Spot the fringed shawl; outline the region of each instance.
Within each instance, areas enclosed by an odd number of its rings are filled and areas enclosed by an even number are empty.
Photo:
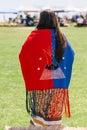
[[[31,33],[26,40],[23,46],[22,47],[21,51],[19,55],[19,58],[22,72],[25,83],[26,89],[27,91],[34,90],[52,89],[55,88],[68,88],[69,86],[70,81],[71,77],[72,70],[72,66],[74,59],[74,53],[68,41],[66,39],[67,45],[67,46],[64,52],[64,54],[62,58],[61,62],[57,63],[54,53],[55,47],[55,36],[54,34],[55,30],[53,29],[43,29],[39,30],[35,30],[31,32]]]

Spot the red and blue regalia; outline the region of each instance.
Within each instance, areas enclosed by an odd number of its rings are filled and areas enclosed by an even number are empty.
[[[57,124],[61,124],[61,121],[58,122],[58,119],[64,114],[68,117],[70,117],[70,106],[69,102],[68,89],[71,77],[72,70],[72,66],[74,59],[74,53],[67,39],[66,40],[67,45],[64,52],[62,59],[59,63],[57,61],[54,53],[56,44],[55,37],[55,29],[43,29],[39,30],[35,30],[31,32],[31,33],[26,40],[23,46],[19,55],[19,58],[21,66],[23,76],[25,83],[26,89],[27,109],[31,114],[31,121],[32,121],[34,125],[41,126],[49,125]]]
[[[34,90],[52,89],[55,88],[68,88],[69,86],[71,76],[73,60],[74,60],[74,53],[70,45],[67,40],[67,46],[65,50],[64,55],[61,62],[57,63],[54,53],[55,47],[55,38],[54,34],[55,30],[53,29],[40,29],[42,30],[38,30],[32,31],[32,32],[27,39],[22,47],[22,49],[19,56],[22,72],[24,78],[26,89],[27,91]]]

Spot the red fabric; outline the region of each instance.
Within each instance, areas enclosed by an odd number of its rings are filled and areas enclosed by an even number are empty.
[[[29,90],[34,90],[49,89],[53,88],[53,80],[49,79],[50,80],[40,80],[41,75],[46,65],[47,61],[47,59],[45,55],[45,51],[43,50],[47,50],[46,51],[50,48],[50,52],[52,49],[51,40],[52,42],[51,35],[51,30],[47,29],[44,29],[44,31],[42,30],[36,30],[31,32],[31,34],[30,34],[22,47],[22,49],[19,55],[19,58],[21,66],[23,76],[25,83],[26,88],[27,92]],[[48,64],[50,64],[52,62],[48,56]]]

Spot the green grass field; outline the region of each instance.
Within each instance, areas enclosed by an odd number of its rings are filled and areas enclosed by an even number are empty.
[[[32,30],[34,28],[28,27],[1,27],[0,30],[0,130],[2,130],[7,126],[28,126],[29,124],[29,116],[26,111],[25,106],[25,89],[23,80],[19,64],[18,55],[20,51],[22,45],[28,35]],[[87,77],[87,28],[85,27],[80,28],[71,26],[72,27],[69,27],[61,28],[67,37],[75,51],[75,59],[73,69],[72,79],[70,85],[69,91],[70,95],[71,109],[71,117],[72,118],[68,119],[64,117],[63,120],[63,124],[66,125],[74,127],[80,126],[87,126]]]

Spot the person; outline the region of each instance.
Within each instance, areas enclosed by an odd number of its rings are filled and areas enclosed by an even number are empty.
[[[34,26],[34,20],[29,14],[27,15],[26,16],[26,26]]]
[[[70,118],[71,114],[70,113],[70,104],[68,90],[69,85],[71,77],[73,61],[74,61],[74,52],[71,46],[66,37],[60,30],[56,16],[54,12],[50,10],[43,10],[40,14],[40,18],[35,30],[33,30],[24,43],[20,52],[19,57],[21,67],[26,89],[26,106],[27,110],[31,116],[30,120],[30,124],[34,125],[35,126],[47,126],[56,125],[60,128],[62,121],[62,116],[65,115],[65,116]]]
[[[83,17],[80,16],[77,20],[77,26],[83,26],[83,21],[84,21]]]

